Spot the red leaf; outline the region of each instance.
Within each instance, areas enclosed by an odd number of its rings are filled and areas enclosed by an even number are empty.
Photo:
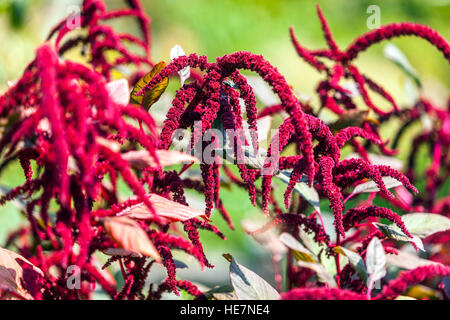
[[[159,263],[161,262],[161,258],[157,250],[145,232],[137,222],[127,217],[108,217],[102,220],[106,231],[119,246],[121,248],[130,251],[142,254],[142,255],[151,257]]]
[[[22,285],[23,275],[24,270],[21,265],[18,261],[22,261],[32,267],[33,270],[43,276],[43,272],[24,257],[14,252],[0,247],[0,287],[4,287],[9,291],[18,294],[27,299],[34,299],[26,290]],[[7,293],[5,296],[0,295],[1,299],[5,299],[9,300],[16,299],[13,295]]]
[[[157,150],[156,153],[162,167],[165,167],[177,164],[188,163],[193,163],[191,162],[199,163],[200,161],[195,157],[188,154],[176,151],[168,150]],[[141,150],[137,151],[130,151],[122,154],[122,158],[128,162],[130,166],[134,168],[139,170],[149,166],[152,167],[156,167],[156,163],[149,153],[145,150]]]
[[[203,210],[196,209],[170,200],[156,194],[148,194],[148,197],[157,215],[165,220],[169,223],[181,221],[185,221],[198,216],[205,218]],[[152,212],[147,207],[143,202],[141,202],[123,210],[118,215],[140,220],[152,220],[154,216]],[[136,198],[132,197],[131,200]]]

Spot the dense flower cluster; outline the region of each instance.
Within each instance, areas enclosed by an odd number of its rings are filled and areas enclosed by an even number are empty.
[[[88,34],[62,42],[72,34],[72,17],[65,18],[51,33],[49,39],[56,38],[38,48],[35,60],[31,62],[20,79],[0,97],[0,113],[2,119],[15,119],[4,126],[0,146],[2,153],[2,170],[8,163],[18,160],[23,169],[26,181],[0,197],[1,204],[18,197],[28,202],[24,210],[31,228],[21,233],[12,234],[8,242],[14,243],[20,253],[43,271],[43,276],[26,279],[30,288],[40,287],[30,291],[35,299],[69,299],[90,298],[93,284],[97,281],[111,297],[117,299],[134,299],[142,297],[145,281],[155,260],[148,261],[140,255],[113,255],[106,265],[119,261],[123,271],[125,286],[119,291],[96,262],[95,252],[110,250],[119,246],[105,231],[104,217],[113,217],[136,204],[143,203],[150,218],[139,223],[156,247],[168,272],[167,284],[175,291],[177,284],[198,296],[192,285],[185,282],[177,283],[171,249],[180,249],[197,258],[201,264],[209,266],[198,238],[197,228],[208,229],[219,234],[218,230],[206,223],[196,219],[185,221],[186,230],[192,242],[168,233],[169,225],[159,215],[146,194],[157,191],[168,199],[172,192],[182,199],[183,191],[178,189],[184,184],[169,172],[163,172],[156,153],[158,144],[155,123],[149,114],[142,109],[116,98],[110,88],[111,71],[121,65],[141,66],[154,64],[148,59],[150,44],[149,19],[143,11],[139,1],[129,1],[130,9],[107,11],[104,2],[87,0],[83,4],[78,28]],[[142,27],[143,40],[128,34],[119,34],[102,21],[123,16],[137,17]],[[153,158],[153,164],[145,166],[143,173],[133,168],[123,155],[138,148],[144,150]],[[80,42],[86,48],[84,53],[89,59],[89,66],[63,59],[68,49],[75,49]],[[82,286],[79,291],[69,289],[65,283],[70,274],[65,271],[70,265],[78,266],[81,271]],[[121,203],[117,184],[121,176],[136,198]],[[125,47],[123,41],[132,41],[145,49],[145,56],[135,55]],[[113,62],[108,58],[112,50],[120,54]],[[147,171],[153,179],[148,179]],[[136,126],[131,121],[141,124]]]
[[[388,91],[364,74],[352,63],[362,51],[379,42],[401,36],[414,36],[424,39],[438,49],[449,63],[450,46],[447,41],[435,31],[426,26],[410,23],[390,24],[371,31],[359,37],[344,51],[340,50],[333,37],[319,6],[317,8],[328,49],[310,50],[300,45],[291,27],[290,31],[293,44],[299,56],[321,73],[326,74],[326,79],[319,83],[317,90],[323,108],[327,108],[341,118],[334,126],[334,130],[340,130],[335,136],[340,149],[348,140],[360,158],[343,159],[334,166],[334,181],[342,190],[365,178],[369,178],[377,184],[381,195],[390,202],[396,209],[381,208],[372,205],[373,195],[359,207],[348,210],[343,219],[343,227],[346,232],[357,227],[354,233],[342,241],[341,245],[360,241],[362,245],[357,252],[364,253],[370,241],[375,237],[386,239],[385,234],[369,224],[361,224],[367,217],[370,222],[377,221],[375,217],[388,219],[395,223],[406,236],[412,237],[399,215],[394,212],[433,212],[449,217],[448,192],[448,153],[448,107],[437,107],[428,100],[421,96],[414,106],[400,108]],[[405,176],[387,165],[372,165],[369,158],[370,143],[378,145],[382,154],[389,156],[397,153],[401,138],[412,125],[425,118],[431,124],[413,138],[411,151],[406,155],[407,165]],[[407,287],[435,276],[446,276],[445,267],[431,266],[412,270],[386,286],[377,298],[382,299],[393,299],[405,291]],[[448,265],[448,230],[426,238],[425,243],[438,243],[443,247],[431,254],[431,259]],[[354,94],[339,84],[342,79],[352,79],[360,96],[368,108],[373,110],[375,120],[355,118],[356,115],[367,117],[367,113],[357,112],[357,103],[353,101]],[[412,196],[403,189],[397,191],[395,196],[385,189],[382,183],[382,177],[391,176],[417,195]],[[423,175],[418,169],[418,150],[423,144],[430,147],[431,162]],[[389,141],[383,142],[379,133],[383,125],[392,124],[392,120],[400,121],[400,126],[388,148]],[[329,200],[336,217],[340,216],[342,209],[342,199],[337,196],[330,181],[322,181],[321,185],[325,187],[337,200]],[[382,110],[370,98],[368,89],[381,96],[393,106],[389,111]],[[341,272],[341,283],[348,283],[348,287],[364,293],[364,286],[350,284],[348,271],[352,269],[348,264]],[[341,128],[340,121],[358,123],[358,128]],[[421,181],[425,179],[425,187],[419,194],[412,183]],[[325,173],[334,164],[329,160],[325,160],[320,167]],[[398,251],[388,246],[386,241],[385,253],[398,255]],[[271,108],[277,112],[277,106],[269,106],[260,113],[271,114]],[[365,144],[350,139],[357,136],[362,137],[368,140]],[[294,298],[294,291],[300,298],[304,296],[293,290],[292,294],[287,297]],[[361,231],[368,225],[369,234]],[[439,192],[445,194],[444,198],[438,199]],[[332,63],[331,68],[326,64],[325,59]]]
[[[414,197],[406,197],[396,199],[382,189],[381,191],[396,207],[407,212],[431,212],[449,216],[449,201],[445,184],[449,176],[448,162],[449,132],[449,114],[450,106],[437,106],[421,95],[414,105],[400,109],[392,96],[384,89],[367,76],[362,74],[351,62],[355,60],[360,53],[376,43],[396,37],[407,36],[413,36],[421,38],[427,41],[443,54],[445,59],[450,63],[450,47],[447,41],[434,30],[426,26],[412,23],[396,23],[380,27],[365,34],[354,40],[345,51],[340,51],[333,38],[327,23],[319,7],[317,8],[329,49],[309,50],[301,46],[296,39],[292,29],[291,34],[294,45],[299,55],[319,71],[327,73],[327,78],[317,87],[317,92],[321,97],[322,106],[340,115],[356,107],[346,89],[339,87],[339,78],[352,78],[357,85],[358,90],[367,106],[378,114],[377,122],[378,128],[366,120],[361,126],[379,138],[379,131],[384,125],[388,126],[394,121],[400,121],[400,125],[391,142],[392,151],[381,145],[381,150],[385,155],[393,154],[398,147],[402,138],[409,128],[419,121],[432,123],[431,127],[426,126],[412,138],[412,148],[406,156],[407,164],[406,175],[413,184],[425,180],[425,189]],[[366,87],[387,100],[393,107],[391,111],[386,112],[375,106],[366,92]],[[423,174],[417,170],[419,149],[425,145],[429,147],[430,163]],[[430,237],[427,241],[443,244],[448,250],[448,232]],[[367,144],[363,146],[356,141],[352,141],[356,152],[363,158],[367,160]],[[437,253],[433,259],[447,264],[449,259]],[[325,58],[335,63],[331,69],[326,67],[320,58]],[[438,198],[441,190],[446,196]]]

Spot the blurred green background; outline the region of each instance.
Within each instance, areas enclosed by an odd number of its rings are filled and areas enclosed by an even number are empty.
[[[177,43],[188,53],[206,54],[212,62],[216,57],[236,51],[244,50],[263,55],[284,74],[288,81],[301,93],[312,96],[320,76],[308,65],[298,58],[290,41],[288,30],[289,26],[294,26],[299,42],[310,48],[323,48],[325,44],[314,4],[320,4],[338,44],[344,49],[357,36],[368,31],[367,20],[370,15],[366,11],[369,5],[379,5],[381,24],[405,21],[425,24],[435,29],[446,39],[450,39],[450,0],[351,1],[347,0],[312,1],[308,0],[289,1],[257,0],[253,1],[231,0],[143,0],[145,7],[152,19],[152,29],[153,41],[152,56],[155,61],[163,60],[168,61],[170,49]],[[0,92],[5,89],[8,81],[19,77],[27,63],[34,57],[36,47],[43,42],[52,26],[70,13],[70,5],[79,5],[81,1],[69,0],[0,0]],[[269,253],[244,234],[240,226],[240,219],[246,218],[255,220],[262,215],[251,206],[245,193],[235,189],[231,192],[224,190],[223,196],[237,228],[235,232],[230,231],[218,216],[213,216],[213,220],[227,234],[228,240],[224,242],[206,233],[202,232],[207,253],[216,269],[201,274],[197,268],[180,271],[180,276],[210,284],[227,281],[227,262],[220,256],[224,252],[233,253],[241,263],[250,267],[267,279],[271,280],[273,271]],[[450,81],[448,65],[440,53],[422,39],[406,38],[393,41],[405,54],[418,73],[423,84],[423,94],[437,104],[444,104],[448,96]],[[379,44],[360,56],[356,63],[364,73],[369,74],[389,90],[401,105],[408,100],[404,87],[404,74],[390,61],[382,55],[383,44]],[[21,220],[14,206],[9,205],[0,209],[0,242],[12,228],[20,224]],[[0,178],[0,185],[13,186],[24,180],[12,166]],[[116,23],[118,29],[137,32],[137,24],[128,19],[122,19]],[[105,1],[110,8],[123,7],[122,1],[116,0]],[[317,100],[314,96],[312,102],[317,105]]]

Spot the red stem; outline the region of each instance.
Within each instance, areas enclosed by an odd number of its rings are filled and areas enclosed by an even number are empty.
[[[292,289],[291,268],[291,263],[293,258],[293,254],[291,249],[288,249],[287,260],[286,268],[287,290],[291,290]]]

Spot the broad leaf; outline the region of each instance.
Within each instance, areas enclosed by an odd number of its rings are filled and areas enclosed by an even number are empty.
[[[419,88],[421,87],[421,82],[418,76],[417,72],[412,66],[402,51],[398,47],[391,43],[384,46],[383,52],[384,56],[395,63],[398,66],[416,83]]]
[[[22,256],[14,252],[0,247],[0,286],[3,286],[11,292],[18,294],[27,299],[34,299],[26,290],[23,286],[22,283],[24,279],[24,272],[34,272],[40,275],[40,276],[44,276],[42,271],[31,263],[31,262]],[[7,293],[3,296],[0,295],[0,299],[6,299],[8,300],[17,298]],[[28,266],[29,268],[24,269],[24,266]]]
[[[437,299],[441,294],[436,290],[421,284],[416,284],[418,285],[413,286],[407,291],[407,295],[416,299],[423,300]]]
[[[272,121],[272,117],[270,116],[264,116],[264,117],[257,119],[256,123],[257,129],[258,139],[258,143],[260,143],[267,140],[268,139],[271,128]],[[246,138],[249,143],[252,141],[251,132],[249,126],[247,122],[245,122],[244,125],[244,130]]]
[[[412,297],[400,295],[401,296],[399,296],[396,298],[394,299],[397,300],[418,300]]]
[[[400,171],[402,171],[404,166],[402,161],[395,157],[391,156],[380,155],[376,154],[368,153],[368,158],[371,164],[378,165],[385,165],[389,166],[394,169]],[[356,153],[352,153],[345,157],[345,159],[353,159],[351,158],[361,159],[360,155]]]
[[[289,248],[293,250],[294,255],[297,260],[307,262],[315,262],[317,261],[313,254],[291,235],[288,233],[282,233],[279,238],[281,242]]]
[[[147,110],[155,103],[159,100],[160,96],[163,94],[167,87],[169,82],[169,78],[165,78],[159,83],[154,86],[151,90],[147,90],[143,95],[139,96],[135,94],[145,87],[158,73],[166,66],[164,61],[161,61],[153,67],[153,69],[137,82],[132,91],[130,98],[130,102],[134,104],[141,105]]]
[[[313,233],[309,233],[305,231],[303,227],[299,227],[299,236],[302,242],[307,249],[314,254],[314,257],[317,257],[318,261],[322,264],[331,275],[336,275],[336,267],[335,260],[333,256],[328,256],[322,253],[327,251],[327,246],[323,243],[319,244],[315,241]],[[346,257],[343,256],[341,265],[344,266],[348,262]]]
[[[333,288],[337,288],[337,285],[335,280],[331,274],[327,271],[323,265],[319,263],[301,261],[297,261],[298,266],[310,269],[314,271],[317,275],[318,279],[322,282],[328,284],[329,287]]]
[[[176,45],[171,49],[170,53],[170,57],[171,61],[172,61],[177,58],[182,56],[186,56],[185,52],[184,51],[181,46],[177,45]],[[180,78],[181,86],[183,86],[185,81],[190,77],[190,69],[189,65],[178,72]]]
[[[307,181],[307,178],[306,178],[299,181],[294,187],[294,191],[301,195],[305,200],[313,206],[316,211],[320,213],[320,199],[318,193],[314,187],[310,187]],[[290,177],[291,173],[287,171],[283,171],[275,176],[286,184],[289,184]]]
[[[178,164],[200,163],[199,159],[189,154],[178,151],[170,150],[156,150],[156,153],[160,163],[162,167],[166,167]]]
[[[361,127],[362,125],[366,120],[369,113],[367,110],[349,110],[344,113],[340,116],[338,120],[333,123],[329,124],[330,130],[334,133],[338,133],[341,129],[349,127]]]
[[[416,235],[421,238],[425,238],[435,233],[441,232],[445,231],[450,230],[450,219],[442,215],[430,213],[410,213],[402,216],[402,219],[405,224],[407,229],[409,230],[411,234]]]
[[[276,261],[280,261],[285,253],[287,252],[286,246],[280,241],[278,236],[275,232],[273,227],[267,231],[255,234],[252,234],[253,239],[261,245],[269,250]],[[245,232],[250,233],[254,231],[259,229],[259,225],[255,224],[252,220],[242,220],[241,225]]]
[[[151,257],[160,263],[161,262],[161,258],[158,252],[144,230],[140,226],[136,221],[126,217],[108,217],[103,219],[103,223],[106,231],[117,244],[121,248],[130,251],[142,254],[142,255]]]
[[[124,248],[109,248],[102,251],[105,255],[113,256],[132,257],[137,258],[142,257],[142,254],[135,252],[123,249]]]
[[[405,78],[403,84],[404,93],[405,99],[405,105],[413,105],[417,103],[420,99],[421,91],[420,93],[420,88],[418,88],[414,81],[409,78]]]
[[[187,265],[183,262],[179,260],[175,259],[174,258],[174,263],[176,268],[179,269],[187,269],[188,267],[188,265]]]
[[[223,286],[217,286],[207,291],[203,292],[204,296],[209,300],[211,299],[218,300],[237,300],[237,297],[235,296],[234,289],[231,285],[225,285]]]
[[[433,128],[433,121],[428,113],[423,113],[420,118],[421,124],[422,124],[422,128],[424,132],[428,132],[432,130]]]
[[[230,261],[230,276],[232,285],[235,291],[236,296],[240,300],[280,300],[280,294],[268,283],[254,272],[239,264],[235,260],[231,255],[224,255],[225,258]]]
[[[396,255],[387,255],[387,264],[390,265],[409,270],[414,269],[421,266],[432,265],[442,265],[436,262],[421,258],[417,254],[411,253],[402,250]]]
[[[279,103],[279,100],[272,90],[270,86],[260,77],[254,76],[246,76],[248,82],[253,89],[255,93],[255,95],[261,103],[265,106],[269,106],[274,105]]]
[[[395,225],[391,225],[393,226],[377,223],[373,223],[381,232],[389,238],[400,241],[409,242],[415,243],[417,247],[423,251],[425,251],[423,244],[423,243],[419,237],[413,235],[413,238],[411,238],[405,234]]]
[[[195,157],[183,152],[168,150],[156,150],[156,154],[160,163],[161,167],[166,167],[178,164],[195,163],[201,162]],[[123,154],[122,153],[122,158],[128,162],[131,167],[136,169],[141,170],[147,167],[156,167],[156,162],[147,150],[139,150],[137,151],[129,151]]]
[[[347,257],[350,263],[354,268],[364,282],[367,282],[368,278],[368,274],[365,263],[364,262],[361,256],[357,253],[351,250],[339,246],[334,248],[334,251],[343,255]]]
[[[251,169],[264,169],[264,162],[266,158],[267,151],[260,147],[255,155],[253,146],[241,146],[242,158],[243,161],[246,166]],[[223,158],[231,163],[237,163],[237,159],[235,155],[234,149],[233,149],[228,145],[226,145],[223,150],[222,154]]]
[[[181,221],[186,221],[195,217],[200,216],[204,217],[204,211],[175,202],[156,194],[148,194],[147,196],[156,214],[168,223],[171,223]],[[131,206],[121,211],[117,216],[124,216],[139,220],[150,220],[154,219],[154,215],[146,205],[142,202]],[[131,197],[131,201],[137,197]]]
[[[271,129],[272,121],[272,117],[270,116],[264,116],[266,117],[259,118],[257,121],[258,138],[258,142],[262,142],[267,140]]]
[[[352,194],[367,193],[375,192],[379,192],[380,190],[377,184],[373,181],[368,181],[370,182],[363,183],[356,186],[352,193]],[[395,179],[391,177],[383,177],[382,179],[386,187],[386,189],[397,187],[402,185],[402,183]]]
[[[120,152],[121,145],[118,142],[111,140],[98,136],[97,138],[96,136],[96,142],[97,144],[102,146],[108,148],[114,152]]]
[[[229,300],[239,300],[237,297],[235,292],[233,290],[232,292],[218,293],[216,293],[212,294],[213,299],[216,300],[220,300],[224,301]]]
[[[368,287],[372,287],[373,283],[377,281],[382,279],[386,274],[386,257],[384,249],[382,244],[380,240],[375,236],[370,242],[367,248],[366,257],[366,268],[369,275],[369,282]]]

